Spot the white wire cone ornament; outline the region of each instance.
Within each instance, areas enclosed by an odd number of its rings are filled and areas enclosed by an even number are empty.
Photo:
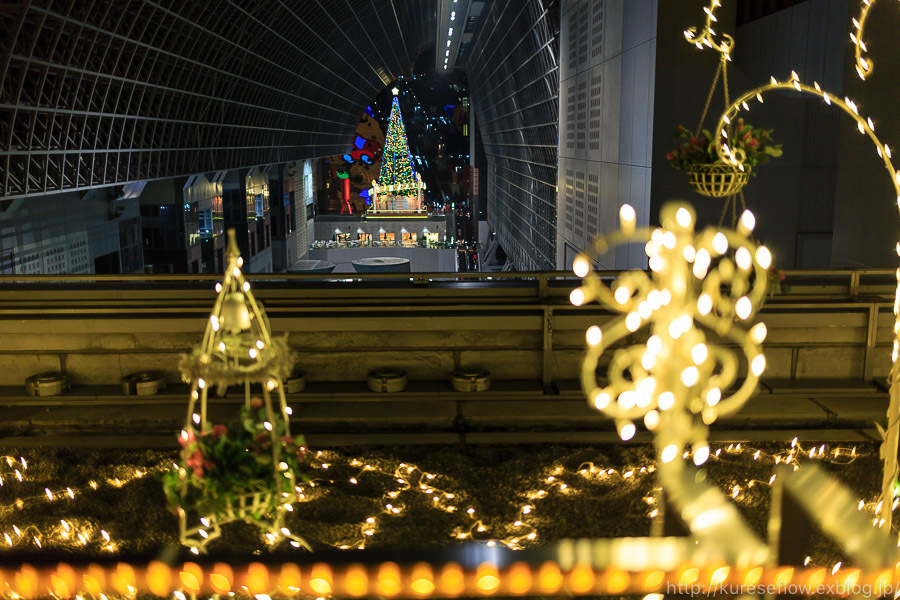
[[[765,296],[771,254],[748,237],[756,222],[749,210],[742,215],[737,230],[708,228],[698,233],[694,232],[695,212],[689,204],[671,201],[661,208],[662,228],[635,230],[635,211],[627,204],[620,209],[621,230],[597,240],[592,247],[593,257],[604,254],[614,245],[637,241],[644,242],[651,272],[626,271],[608,288],[591,268],[592,256],[580,254],[574,262],[574,271],[584,283],[569,296],[575,306],[595,300],[621,314],[601,327],[595,325],[586,330],[587,350],[582,366],[582,385],[591,406],[614,419],[621,439],[633,438],[637,421],[642,419],[648,429],[656,432],[656,443],[663,463],[679,458],[690,448],[698,465],[708,458],[707,427],[720,416],[735,413],[755,391],[766,362],[760,346],[766,335],[765,325],[759,322],[748,331],[735,323],[745,323],[753,317]],[[648,326],[646,341],[615,348],[608,366],[608,384],[601,383],[597,375],[600,358],[609,349]],[[746,361],[744,366],[734,351],[721,343],[737,347]]]
[[[255,299],[241,271],[242,263],[233,230],[228,230],[227,265],[222,283],[216,285],[218,296],[207,324],[202,343],[182,358],[180,365],[183,378],[192,385],[186,423],[179,439],[183,447],[182,463],[165,486],[171,502],[176,503],[180,526],[180,541],[195,553],[202,551],[209,542],[221,535],[221,526],[234,521],[243,521],[258,526],[271,547],[288,540],[296,547],[308,545],[284,526],[284,518],[298,498],[297,485],[303,448],[301,438],[291,438],[289,416],[282,380],[290,373],[293,361],[285,338],[273,338],[265,312]],[[243,387],[245,400],[240,426],[212,425],[208,418],[208,394],[215,386],[222,394],[232,384]]]

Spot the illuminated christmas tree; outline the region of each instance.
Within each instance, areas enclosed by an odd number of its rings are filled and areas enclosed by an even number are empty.
[[[424,188],[420,176],[416,173],[404,126],[397,96],[398,90],[394,88],[394,95],[382,159],[382,165],[377,183],[373,181],[372,195],[373,199],[373,212],[423,212],[422,192]]]

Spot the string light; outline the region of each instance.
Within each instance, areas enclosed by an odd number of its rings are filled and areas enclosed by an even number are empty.
[[[35,524],[23,524],[16,517],[17,512],[29,510],[41,503],[55,503],[73,501],[89,490],[95,491],[101,488],[96,480],[90,480],[86,486],[80,487],[67,486],[53,489],[46,486],[40,494],[17,498],[12,504],[0,505],[0,526],[11,528],[3,532],[2,539],[7,547],[16,548],[32,544],[39,548],[58,548],[81,549],[95,548],[105,552],[115,553],[120,545],[112,540],[108,532],[90,519],[73,518],[61,519],[51,526],[39,526]],[[114,468],[115,476],[106,478],[103,484],[112,488],[122,488],[137,479],[169,469],[168,460],[148,469],[137,469],[123,465]],[[15,478],[17,484],[27,483],[27,462],[24,458],[0,457],[19,476]]]
[[[636,230],[633,210],[620,210],[622,230],[597,239],[591,251],[599,255],[616,244],[646,240],[645,250],[650,258],[665,262],[667,269],[653,269],[649,277],[645,271],[625,271],[609,288],[591,269],[590,256],[584,255],[580,261],[583,285],[574,289],[569,298],[577,306],[595,299],[623,315],[606,323],[603,328],[593,324],[586,332],[587,350],[582,365],[582,386],[591,405],[614,419],[621,439],[628,440],[635,435],[638,418],[655,434],[662,464],[672,463],[688,449],[707,448],[705,425],[738,410],[752,394],[766,365],[760,346],[763,336],[750,334],[733,323],[750,319],[760,306],[767,284],[767,274],[757,257],[771,258],[747,237],[755,226],[755,217],[746,210],[735,231],[709,229],[694,233],[695,211],[687,204],[674,202],[666,204],[661,211],[662,228]],[[721,390],[731,390],[738,377],[730,351],[708,340],[705,330],[712,330],[740,348],[751,367],[745,379],[724,399]],[[601,354],[638,330],[646,323],[651,328],[646,342],[615,349],[609,363],[608,380],[601,386],[596,374]]]
[[[763,102],[763,92],[774,89],[789,89],[822,97],[826,105],[839,107],[856,121],[858,130],[861,134],[868,135],[875,145],[877,154],[883,161],[893,184],[898,206],[900,209],[900,172],[892,166],[890,148],[879,141],[874,132],[874,124],[871,118],[863,119],[855,102],[846,97],[843,101],[823,90],[816,81],[811,87],[802,84],[796,71],[792,71],[789,81],[779,82],[773,75],[768,85],[752,90],[736,100],[722,115],[716,128],[725,132],[723,125],[732,123],[741,109],[749,112],[748,100],[755,98],[759,103]],[[894,312],[895,318],[891,381],[891,401],[888,411],[889,428],[883,437],[884,472],[882,486],[882,500],[888,500],[893,497],[893,488],[900,469],[897,458],[898,432],[899,397],[894,387],[900,384],[900,369],[897,362],[900,357],[900,271],[898,271],[898,287],[895,295]],[[867,50],[863,37],[863,31],[869,11],[877,0],[862,0],[859,17],[851,20],[854,30],[849,34],[855,50],[856,70],[862,81],[872,72],[874,65],[873,60],[864,56]],[[714,33],[710,27],[715,20],[713,12],[720,2],[713,0],[708,8],[703,9],[707,16],[704,30],[698,35],[695,27],[685,31],[686,39],[701,49],[706,45],[719,51],[723,60],[731,60],[729,55],[734,41],[727,35],[721,44],[714,44],[713,39]],[[720,159],[741,171],[745,170],[741,151],[733,152],[721,138],[716,138],[716,149]],[[883,505],[884,520],[890,524],[891,512]],[[756,257],[762,263],[770,263],[770,256],[764,255]],[[759,363],[765,360],[760,356]],[[900,243],[897,248],[900,255]]]
[[[846,97],[842,100],[825,92],[817,82],[810,86],[801,83],[796,72],[792,71],[790,80],[780,82],[772,77],[769,84],[758,87],[745,93],[731,104],[721,116],[717,127],[721,128],[726,119],[734,120],[742,109],[747,110],[746,101],[756,97],[760,102],[763,94],[772,90],[789,89],[822,98],[828,105],[838,107],[856,122],[858,130],[869,137],[875,146],[876,154],[881,158],[888,173],[900,208],[900,172],[892,165],[890,148],[881,142],[875,133],[871,118],[863,118],[859,113],[859,107],[854,101]],[[898,433],[897,428],[897,420],[889,415],[896,415],[900,409],[897,405],[898,394],[891,392],[891,403],[888,412],[891,425],[885,435],[884,474],[882,485],[882,499],[887,502],[893,498],[893,485],[898,469],[896,446]],[[892,365],[891,387],[900,385],[900,371],[898,365],[900,354],[900,279],[898,281],[893,309],[894,315],[894,337],[892,355]],[[741,158],[729,150],[721,141],[717,140],[716,149],[720,159],[736,166],[740,165]],[[861,41],[860,31],[869,6],[864,6],[862,18],[857,21],[859,31],[855,37],[858,49],[865,48]],[[772,258],[766,253],[761,254],[757,253],[756,260],[769,264]],[[883,517],[889,524],[892,517],[885,504],[883,508]],[[758,366],[765,365],[760,354]],[[861,58],[866,63],[871,69],[871,61]],[[862,78],[870,69],[859,73]]]
[[[451,539],[519,549],[539,543],[542,537],[540,527],[548,518],[541,516],[543,502],[551,498],[601,497],[617,486],[633,486],[642,490],[655,478],[656,466],[649,460],[635,464],[602,465],[597,462],[582,462],[573,470],[560,463],[551,464],[536,473],[531,486],[513,494],[520,500],[517,513],[508,520],[485,515],[464,489],[450,489],[451,479],[445,475],[423,470],[413,463],[386,464],[382,461],[345,456],[332,450],[315,454],[315,466],[330,465],[321,471],[333,476],[341,473],[368,484],[380,485],[379,480],[388,483],[381,497],[372,501],[378,508],[360,524],[360,542],[371,540],[387,523],[382,519],[405,516],[410,498],[403,499],[409,494],[419,494],[430,508],[461,516],[465,521],[446,532]],[[711,461],[724,465],[719,471],[732,477],[728,490],[735,500],[753,507],[765,497],[752,491],[767,488],[774,481],[759,476],[759,463],[786,464],[798,470],[806,461],[826,462],[837,465],[849,465],[868,453],[859,453],[856,447],[813,445],[808,447],[795,440],[783,450],[772,450],[733,443],[707,450]],[[50,500],[43,494],[20,499],[13,505],[0,507],[0,530],[8,536],[13,547],[24,545],[73,548],[97,547],[106,552],[116,552],[119,545],[112,541],[108,532],[92,521],[67,517],[49,526],[27,525],[15,518],[16,512]],[[170,461],[163,460],[151,468],[116,467],[113,474],[101,477],[102,485],[121,488],[136,480],[173,468]],[[321,500],[338,490],[337,479],[316,479],[299,487],[300,502]],[[55,503],[78,498],[89,489],[98,489],[97,481],[92,480],[84,487],[51,486]],[[658,518],[658,503],[653,490],[644,497],[648,519]],[[743,481],[733,481],[734,474],[741,465],[751,468],[754,475]],[[859,509],[877,515],[877,500],[860,500]],[[337,540],[332,544],[343,549],[358,547],[357,543]],[[263,538],[263,545],[271,545],[274,538]],[[694,461],[704,449],[694,448]],[[0,533],[0,547],[9,544]],[[440,498],[440,504],[433,506],[432,498]],[[201,520],[205,528],[211,525],[210,520]],[[16,466],[26,464],[23,457]],[[876,518],[874,527],[882,522]]]
[[[446,598],[491,596],[504,589],[516,596],[548,596],[563,590],[567,595],[619,596],[641,594],[645,600],[660,600],[673,587],[690,585],[693,592],[711,595],[721,593],[726,580],[735,593],[756,593],[762,580],[775,589],[803,595],[822,594],[821,589],[838,596],[851,595],[859,582],[877,598],[891,593],[900,579],[892,569],[843,568],[840,562],[829,570],[818,567],[756,566],[752,563],[725,565],[700,556],[696,562],[683,561],[665,570],[622,568],[606,560],[596,566],[584,563],[568,564],[550,559],[537,566],[520,560],[508,566],[489,559],[478,563],[466,560],[465,567],[455,562],[421,563],[402,566],[392,562],[375,563],[370,566],[320,563],[299,565],[292,562],[230,566],[226,564],[202,565],[191,563],[168,565],[163,563],[72,566],[65,563],[38,568],[27,565],[3,573],[0,582],[13,600],[47,594],[60,599],[82,592],[101,600],[107,600],[107,594],[131,598],[149,595],[183,600],[202,594],[251,596],[257,600],[271,600],[272,595],[310,597],[322,600],[329,595],[336,597]],[[609,553],[614,543],[598,541],[599,552]],[[560,554],[574,552],[570,544],[560,544]]]
[[[714,12],[721,4],[720,0],[711,0],[710,5],[703,9],[706,15],[705,25],[702,30],[698,33],[697,28],[692,27],[684,31],[685,40],[702,50],[704,46],[714,49],[720,53],[725,60],[731,61],[731,52],[734,46],[734,41],[732,37],[724,33],[721,34],[722,41],[716,41],[717,34],[711,27],[713,22],[717,22]]]
[[[172,502],[179,518],[179,539],[195,555],[204,550],[207,544],[221,536],[221,526],[234,521],[245,521],[260,528],[265,543],[273,547],[285,541],[296,547],[307,546],[304,540],[283,525],[289,505],[299,499],[295,492],[295,478],[299,475],[282,459],[283,453],[294,442],[290,432],[289,413],[279,373],[290,372],[293,365],[286,338],[272,339],[267,317],[251,292],[251,287],[240,272],[243,264],[233,229],[229,229],[226,256],[228,264],[221,282],[216,287],[217,295],[202,342],[180,361],[183,379],[192,383],[186,423],[179,439],[183,447],[181,465],[175,465],[174,477],[164,477],[168,499],[177,494],[181,502]],[[207,399],[210,388],[231,385],[241,383],[247,394],[245,408],[254,427],[260,425],[269,444],[263,451],[269,453],[272,472],[268,488],[258,483],[249,488],[232,483],[228,494],[212,492],[226,497],[211,505],[219,507],[208,513],[198,507],[206,505],[195,497],[211,493],[203,478],[218,477],[214,462],[205,456],[197,439],[206,434],[216,435],[207,415]],[[250,383],[263,383],[261,407],[266,416],[260,424],[251,409],[254,400],[250,396]],[[277,398],[277,411],[273,408],[271,391]]]
[[[867,49],[864,39],[864,29],[869,12],[877,0],[863,0],[860,4],[860,12],[858,17],[850,19],[854,30],[849,35],[851,42],[854,46],[856,66],[856,71],[859,77],[864,80],[872,73],[874,66],[874,60],[865,56]]]
[[[413,159],[408,143],[407,137],[399,105],[399,100],[395,92],[392,105],[382,158],[382,163],[377,181],[372,181],[373,212],[389,212],[390,210],[379,201],[379,196],[386,196],[417,198],[418,205],[407,209],[418,211],[422,209],[421,205],[423,184],[420,177],[415,170]]]

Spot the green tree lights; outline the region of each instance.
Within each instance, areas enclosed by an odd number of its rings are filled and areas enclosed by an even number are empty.
[[[397,96],[399,90],[394,88],[394,94],[382,159],[382,164],[378,180],[372,182],[372,207],[369,215],[381,213],[413,213],[420,214],[424,212],[423,194],[424,186],[420,176],[416,173],[410,151]]]
[[[416,183],[416,172],[415,172],[397,96],[393,99],[383,157],[383,162],[377,184],[382,187]],[[414,185],[408,189],[399,189],[394,193],[398,196],[415,196],[417,191]]]

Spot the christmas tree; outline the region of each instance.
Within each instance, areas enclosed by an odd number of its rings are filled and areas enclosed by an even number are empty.
[[[394,186],[401,184],[416,184],[416,175],[397,96],[396,92],[393,100],[382,160],[382,165],[378,181],[379,187]],[[413,196],[417,194],[417,189],[411,185],[410,189],[399,189],[393,193],[398,196]]]

